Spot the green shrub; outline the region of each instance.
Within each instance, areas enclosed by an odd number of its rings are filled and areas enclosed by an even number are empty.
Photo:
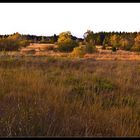
[[[11,39],[1,39],[0,42],[0,51],[15,51],[19,49],[19,46],[18,42]]]
[[[31,42],[32,41],[26,40],[22,40],[20,41],[19,42],[19,47],[27,47]]]
[[[85,49],[86,53],[92,53],[96,51],[96,49],[95,45],[94,45],[90,43],[86,44],[86,45]]]
[[[16,51],[20,49],[21,47],[25,47],[29,45],[30,43],[30,41],[26,40],[16,40],[9,38],[3,38],[5,39],[0,39],[0,51]]]
[[[25,37],[18,33],[15,33],[5,38],[1,38],[0,41],[0,51],[16,51],[20,49],[21,47],[25,47],[29,45],[31,42],[31,41],[26,39]]]
[[[112,47],[112,51],[115,52],[117,51],[116,47]]]
[[[58,46],[58,50],[62,52],[69,52],[73,51],[73,50],[77,45],[78,47],[78,42],[76,42],[76,41],[72,39],[72,36],[70,32],[68,31],[69,32],[64,32],[60,33],[57,44]]]
[[[75,41],[71,40],[70,41],[58,43],[58,50],[62,52],[69,52],[73,51],[73,50],[77,45]]]
[[[85,46],[81,46],[74,48],[74,49],[71,55],[75,57],[83,57],[86,53]]]
[[[72,56],[77,57],[82,57],[87,53],[92,53],[96,51],[96,50],[95,46],[94,46],[90,44],[85,44],[87,45],[81,45],[78,47],[74,48],[73,53],[72,51]]]

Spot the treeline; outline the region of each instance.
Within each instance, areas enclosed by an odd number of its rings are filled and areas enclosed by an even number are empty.
[[[23,35],[17,32],[16,33],[9,35],[0,35],[0,51],[4,51],[2,50],[9,51],[14,51],[18,50],[22,47],[26,47],[27,46],[31,43],[50,43],[52,44],[57,43],[59,37],[60,36],[55,34],[52,36],[44,36],[28,35]],[[82,38],[78,38],[74,36],[70,35],[72,36],[70,36],[72,40],[76,40],[78,39],[83,41],[83,39]]]
[[[15,33],[11,35],[0,35],[0,51],[16,51],[20,49],[21,47],[25,47],[29,45],[31,42],[31,40],[29,40],[24,36],[18,33]]]
[[[23,39],[25,39],[33,43],[52,43],[57,42],[58,36],[54,34],[54,36],[43,36],[29,35],[25,35],[19,34],[17,31],[16,33],[9,35],[0,35],[0,39],[6,39],[10,37],[19,37],[19,36]]]
[[[140,32],[103,32],[95,33],[92,31],[88,30],[88,31],[84,33],[84,38],[86,42],[91,42],[89,41],[93,42],[94,45],[102,45],[103,47],[103,49],[105,49],[110,46],[111,47],[118,49],[120,49],[130,51],[140,51]]]
[[[84,33],[83,38],[78,38],[74,36],[69,32],[63,32],[58,35],[55,34],[51,36],[45,36],[27,35],[23,35],[19,33],[18,32],[10,35],[0,35],[0,50],[4,50],[9,51],[14,50],[18,50],[22,47],[26,47],[27,46],[31,43],[47,43],[58,44],[59,48],[59,51],[64,51],[69,52],[67,51],[72,51],[75,47],[83,45],[90,46],[94,46],[99,45],[103,46],[103,49],[107,49],[107,47],[111,47],[116,49],[117,50],[118,49],[130,51],[140,51],[140,32],[102,32],[94,33],[94,32],[90,30],[86,30],[88,31]]]
[[[53,43],[57,42],[58,36],[55,35],[53,36],[48,37],[44,36],[27,35],[23,35],[17,32],[16,33],[9,35],[0,35],[0,51],[16,51],[23,47],[25,47],[29,45],[31,43]]]
[[[64,32],[60,34],[57,42],[59,50],[62,51],[73,51],[77,54],[78,53],[84,54],[82,53],[92,53],[98,50],[96,48],[97,45],[101,46],[102,49],[106,49],[111,48],[113,52],[119,49],[121,50],[132,51],[140,51],[140,32],[104,32],[94,33],[93,31],[87,30],[88,31],[83,34],[84,39],[79,41],[80,40],[76,40],[74,41],[71,37],[70,38],[71,34],[70,32]]]
[[[23,36],[21,37],[31,42],[32,43],[53,43],[57,42],[59,35],[53,34],[55,35],[49,36],[43,36],[31,35],[27,34],[29,35],[23,35],[17,32],[16,33],[9,35],[0,35],[0,39],[5,39],[11,36]],[[76,39],[83,41],[83,39],[82,38],[78,38],[72,35],[71,34],[71,38],[74,40],[78,40]]]

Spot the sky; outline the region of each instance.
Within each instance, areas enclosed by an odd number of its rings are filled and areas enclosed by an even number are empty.
[[[41,35],[49,36],[50,35],[58,34],[64,31],[71,31],[72,35],[79,37],[83,37],[83,35],[87,30],[91,30],[94,32],[107,31],[105,32],[114,31],[124,31],[131,32],[140,31],[140,3],[0,3],[0,34],[11,34],[17,32],[22,34]]]

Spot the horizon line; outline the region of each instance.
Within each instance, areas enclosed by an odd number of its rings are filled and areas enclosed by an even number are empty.
[[[54,35],[59,36],[60,33],[62,33],[61,31],[59,34],[54,33],[50,35],[44,35],[44,34],[34,34],[34,33],[21,33],[17,31],[12,33],[5,33],[5,34],[0,34],[0,35],[11,35],[15,33],[18,33],[22,35],[33,35],[33,36],[46,36],[46,37],[54,36]],[[94,31],[89,29],[89,31],[92,31],[93,33],[140,33],[140,31]],[[74,35],[71,33],[71,35],[79,38],[83,38],[84,33],[83,35]],[[67,32],[67,31],[63,31],[63,32]],[[87,31],[88,31],[88,30]],[[71,31],[70,31],[71,32]],[[86,33],[86,32],[85,32]]]

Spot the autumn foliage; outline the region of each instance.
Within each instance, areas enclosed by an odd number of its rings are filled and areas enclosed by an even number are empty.
[[[16,51],[20,49],[22,47],[27,47],[25,46],[29,45],[30,41],[23,38],[19,33],[16,33],[6,38],[1,38],[0,41],[0,50],[3,51],[1,50],[6,51]]]

